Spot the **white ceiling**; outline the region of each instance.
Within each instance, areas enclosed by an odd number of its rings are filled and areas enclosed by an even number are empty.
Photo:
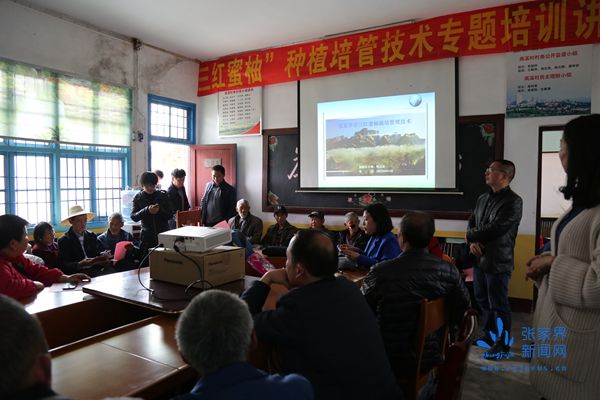
[[[194,59],[205,61],[236,53],[317,39],[325,36],[413,19],[419,20],[437,16],[519,2],[513,0],[285,0],[59,0],[12,0],[18,3],[31,6],[39,10],[66,16],[72,19],[127,36],[138,38],[143,42]]]

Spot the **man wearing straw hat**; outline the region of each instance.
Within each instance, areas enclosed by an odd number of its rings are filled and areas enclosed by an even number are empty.
[[[83,272],[92,277],[103,275],[116,272],[112,264],[110,252],[100,252],[96,234],[86,230],[87,222],[93,218],[95,214],[84,210],[81,205],[75,205],[69,208],[69,212],[67,217],[60,222],[62,226],[71,226],[69,230],[61,237],[58,240],[59,253],[58,258],[59,266],[65,274],[70,274],[78,272]]]

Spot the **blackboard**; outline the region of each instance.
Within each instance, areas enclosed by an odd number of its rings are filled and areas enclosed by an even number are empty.
[[[400,216],[409,210],[420,210],[430,212],[435,218],[448,219],[468,219],[479,195],[488,189],[484,181],[484,171],[494,159],[502,158],[503,152],[504,114],[459,117],[456,140],[457,176],[458,193],[383,193],[379,192],[333,193],[299,192],[299,165],[298,148],[299,140],[297,128],[263,130],[263,200],[262,211],[271,212],[276,205],[285,205],[290,213],[307,213],[315,209],[321,210],[328,214],[343,214],[349,211],[359,211],[371,202],[380,202],[386,205],[392,216]]]

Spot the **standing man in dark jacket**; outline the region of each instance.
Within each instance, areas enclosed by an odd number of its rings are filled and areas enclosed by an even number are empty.
[[[134,197],[131,218],[135,222],[141,221],[141,241],[140,248],[145,251],[157,245],[159,233],[169,230],[168,222],[173,215],[167,194],[164,190],[156,190],[158,178],[154,172],[148,171],[143,173],[140,178],[140,183],[143,189]]]
[[[225,181],[225,170],[223,166],[219,165],[212,166],[212,180],[206,184],[204,194],[201,203],[202,225],[211,227],[224,220],[227,221],[236,215],[236,196],[235,189]]]
[[[171,173],[172,182],[167,191],[168,196],[173,216],[169,221],[169,225],[170,229],[176,229],[176,223],[175,214],[179,211],[186,211],[190,209],[190,206],[184,185],[186,176],[185,170],[176,168]]]
[[[329,236],[319,230],[300,230],[292,240],[287,250],[286,269],[271,270],[242,294],[242,299],[248,303],[250,311],[254,316],[255,331],[258,338],[275,344],[279,351],[283,373],[298,373],[306,377],[313,385],[316,399],[336,400],[369,399],[397,399],[400,395],[388,361],[376,320],[360,292],[352,282],[342,277],[334,278],[337,267],[337,252]],[[278,302],[274,311],[261,311],[270,290],[270,285],[275,283],[282,284],[290,289]]]
[[[514,247],[519,225],[522,215],[522,200],[509,186],[515,175],[515,165],[509,160],[496,160],[486,169],[485,180],[490,190],[479,197],[474,211],[469,220],[466,236],[470,252],[477,257],[478,261],[474,269],[474,289],[476,301],[482,313],[482,323],[484,330],[484,339],[493,347],[487,352],[492,354],[509,352],[510,348],[504,344],[503,340],[498,340],[494,345],[489,337],[488,332],[495,329],[497,317],[501,318],[504,327],[509,333],[511,326],[511,313],[508,297],[508,286],[514,266]]]
[[[470,306],[469,294],[456,267],[443,262],[440,258],[428,252],[427,247],[435,231],[434,221],[428,214],[421,212],[408,212],[403,217],[400,226],[399,242],[402,252],[398,257],[375,264],[366,276],[361,289],[378,320],[389,360],[396,375],[400,379],[410,378],[416,367],[415,352],[415,336],[419,317],[421,300],[425,298],[431,300],[445,296],[451,324],[459,325],[465,312]],[[429,369],[441,361],[441,351],[438,341],[431,338],[425,342],[423,368]]]

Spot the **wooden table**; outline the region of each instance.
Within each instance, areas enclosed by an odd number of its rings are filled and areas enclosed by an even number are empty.
[[[81,399],[92,399],[108,397],[133,396],[146,398],[169,397],[188,388],[197,378],[196,372],[182,360],[178,352],[174,334],[177,316],[165,315],[157,315],[57,349],[51,351],[53,368],[52,385],[55,391],[68,398]]]
[[[178,314],[183,311],[193,296],[201,291],[192,288],[187,294],[184,286],[150,279],[149,268],[143,268],[139,271],[130,271],[98,277],[90,284],[83,287],[83,292],[99,297],[111,299],[121,302],[145,308],[159,313]],[[232,282],[217,288],[239,294],[257,277],[246,277],[245,279]]]
[[[345,277],[346,278],[354,282],[359,288],[361,287],[365,277],[367,275],[368,271],[369,270],[358,269],[356,270],[348,270],[338,271],[336,275]]]
[[[171,302],[149,298],[148,292],[142,288],[137,280],[137,272],[107,275],[84,288],[86,293],[100,293],[100,299],[121,306],[126,306],[153,311],[160,310],[161,314],[55,349],[51,352],[53,368],[53,389],[66,397],[88,399],[121,396],[130,396],[148,398],[166,398],[190,389],[191,385],[198,379],[197,373],[180,358],[175,339],[175,328],[177,317],[190,299]],[[163,296],[174,296],[183,292],[184,287],[161,282],[149,281],[149,270],[141,270],[140,278],[145,285],[156,290]],[[269,346],[263,343],[249,353],[249,361],[258,367],[266,368]],[[274,309],[277,298],[288,289],[279,285],[275,285],[265,305],[265,309]],[[257,278],[249,278],[219,288],[240,293],[245,286]],[[135,276],[135,286],[131,278]],[[142,289],[146,294],[140,295]]]
[[[39,293],[31,303],[25,305],[26,310],[37,317],[41,324],[49,346],[51,349],[125,325],[148,317],[157,314],[150,310],[128,305],[123,305],[107,299],[96,297],[83,293],[81,284],[76,290],[63,290],[64,283],[57,283]]]

